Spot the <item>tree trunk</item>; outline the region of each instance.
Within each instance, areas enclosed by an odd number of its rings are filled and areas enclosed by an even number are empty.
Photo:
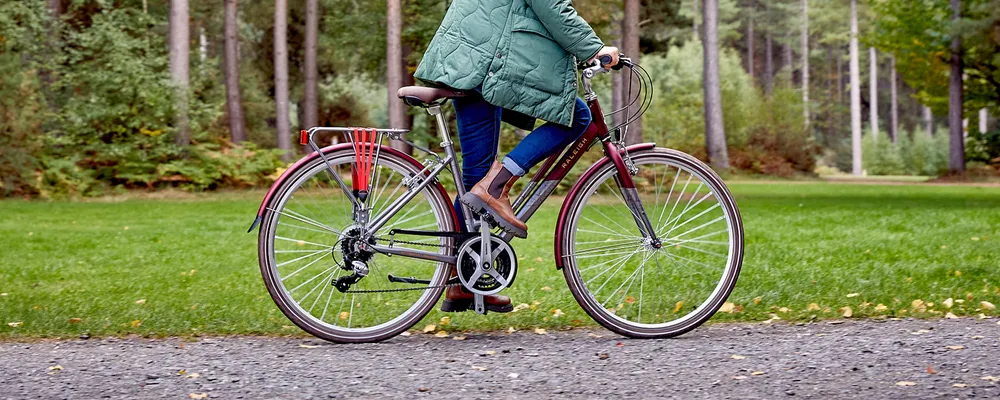
[[[890,55],[890,95],[891,99],[890,110],[890,117],[889,136],[892,143],[896,143],[898,136],[899,123],[898,104],[897,79],[896,72],[896,64],[895,55]]]
[[[842,48],[837,50],[835,58],[836,66],[837,92],[837,103],[842,105],[843,101],[844,87],[843,71],[842,52],[841,54]]]
[[[640,16],[640,0],[625,0],[624,7],[624,13],[622,27],[622,52],[633,60],[633,62],[639,63],[641,58],[640,49],[640,42],[639,38],[640,34],[639,20]],[[629,124],[627,132],[626,141],[627,145],[642,143],[643,139],[642,122],[641,118]],[[631,84],[633,89],[633,93],[637,93],[640,86],[640,81],[629,74],[627,77],[622,79],[626,91],[629,84],[626,79],[632,79]]]
[[[870,47],[869,50],[870,72],[870,80],[869,84],[870,88],[870,113],[869,118],[871,134],[874,141],[878,141],[879,131],[879,120],[877,70],[877,52],[874,47]]]
[[[287,30],[287,0],[275,0],[274,45],[275,91],[277,138],[278,149],[285,150],[281,158],[288,162],[291,158],[291,140],[289,106],[289,76]]]
[[[794,86],[794,65],[793,60],[792,41],[790,36],[788,42],[788,43],[784,45],[783,50],[783,58],[784,64],[783,68],[787,68],[788,72],[788,80],[785,84],[788,86]]]
[[[189,9],[187,0],[171,0],[170,4],[169,27],[169,65],[171,81],[174,86],[176,95],[175,102],[175,143],[182,146],[188,145],[190,141],[188,107],[188,100],[190,53]]]
[[[859,62],[857,8],[857,0],[851,0],[850,30],[851,30],[849,50],[850,52],[850,63],[849,67],[850,79],[851,126],[852,136],[852,172],[854,176],[862,176],[861,119],[860,69]]]
[[[774,75],[773,50],[772,35],[769,27],[765,35],[765,52],[764,91],[766,96],[769,97],[773,94],[773,79]]]
[[[979,121],[978,125],[979,127],[979,132],[984,134],[988,132],[989,118],[988,110],[985,108],[979,109]]]
[[[923,116],[925,125],[926,133],[929,138],[933,137],[935,133],[933,115],[930,107],[923,106]]]
[[[319,14],[318,5],[318,0],[306,0],[306,24],[304,58],[304,96],[303,103],[304,107],[303,114],[302,129],[309,129],[318,125],[318,74],[317,59],[318,25]]]
[[[952,40],[951,48],[950,63],[949,118],[949,135],[950,139],[949,162],[949,168],[952,173],[961,173],[965,171],[964,145],[963,114],[963,84],[962,73],[963,69],[962,50],[962,43],[960,35],[955,35]],[[950,5],[953,11],[952,18],[953,23],[961,18],[961,0],[950,0]]]
[[[410,123],[405,105],[397,96],[398,89],[403,86],[404,76],[404,64],[401,38],[402,28],[402,13],[400,0],[387,0],[387,36],[386,41],[387,54],[386,58],[387,66],[388,110],[390,128],[403,129],[410,129]],[[413,152],[409,145],[401,141],[392,140],[390,144],[395,149],[408,153]]]
[[[729,168],[729,161],[723,122],[720,81],[718,37],[718,0],[703,0],[703,48],[704,52],[703,69],[703,79],[706,139],[706,145],[710,163],[718,170],[724,170]]]
[[[802,62],[801,73],[803,104],[803,113],[805,124],[808,128],[810,122],[809,97],[809,28],[808,5],[808,0],[801,0],[802,23],[801,28],[801,53]]]
[[[747,26],[747,71],[753,83],[756,81],[754,68],[755,64],[754,55],[755,50],[754,45],[754,21],[752,15],[748,17]]]
[[[225,0],[224,25],[224,56],[226,99],[231,139],[234,143],[240,143],[246,140],[246,134],[245,121],[241,99],[240,86],[238,32],[238,0]]]

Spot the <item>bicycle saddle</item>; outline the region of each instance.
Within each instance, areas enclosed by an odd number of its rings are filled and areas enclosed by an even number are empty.
[[[409,106],[424,107],[424,108],[442,104],[452,98],[458,98],[467,96],[464,92],[452,89],[415,86],[407,86],[399,89],[396,95],[400,98]]]

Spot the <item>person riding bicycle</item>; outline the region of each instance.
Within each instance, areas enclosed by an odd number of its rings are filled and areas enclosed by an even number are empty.
[[[415,77],[430,84],[465,91],[467,96],[454,99],[461,148],[463,183],[467,192],[460,200],[474,210],[481,210],[491,216],[500,228],[522,238],[527,236],[527,226],[515,216],[508,194],[514,182],[540,161],[558,152],[579,138],[589,126],[593,117],[586,103],[577,96],[576,64],[583,61],[589,62],[607,55],[612,61],[603,66],[610,68],[618,63],[619,49],[604,44],[589,24],[578,15],[570,0],[454,0],[415,72]],[[548,121],[528,135],[500,161],[496,161],[501,120],[526,131],[534,128],[536,119]],[[449,286],[442,311],[465,311],[472,308],[473,295],[458,286]],[[513,308],[508,297],[495,295],[484,298],[488,311],[510,312]]]

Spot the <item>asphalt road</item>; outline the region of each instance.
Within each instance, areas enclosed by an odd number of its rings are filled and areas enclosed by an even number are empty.
[[[713,399],[848,398],[922,399],[935,398],[1000,398],[1000,326],[996,319],[856,321],[834,324],[824,322],[800,326],[781,324],[720,324],[703,327],[677,340],[629,340],[603,330],[577,330],[562,332],[468,333],[463,341],[417,333],[377,344],[335,345],[308,338],[231,337],[176,339],[117,338],[61,341],[0,342],[0,399],[192,398],[468,398],[709,398]]]

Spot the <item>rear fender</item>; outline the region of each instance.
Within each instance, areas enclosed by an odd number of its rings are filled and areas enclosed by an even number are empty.
[[[622,163],[620,155],[614,154],[612,159],[607,156],[602,158],[586,170],[570,190],[565,199],[558,217],[555,234],[554,249],[555,262],[557,269],[563,269],[565,257],[562,253],[561,246],[564,239],[564,230],[560,228],[568,221],[570,210],[570,205],[575,197],[579,195],[583,185],[587,181],[600,170],[607,165],[612,163],[617,164]],[[655,148],[655,143],[643,143],[626,147],[626,151],[630,153],[633,152],[650,150]]]

